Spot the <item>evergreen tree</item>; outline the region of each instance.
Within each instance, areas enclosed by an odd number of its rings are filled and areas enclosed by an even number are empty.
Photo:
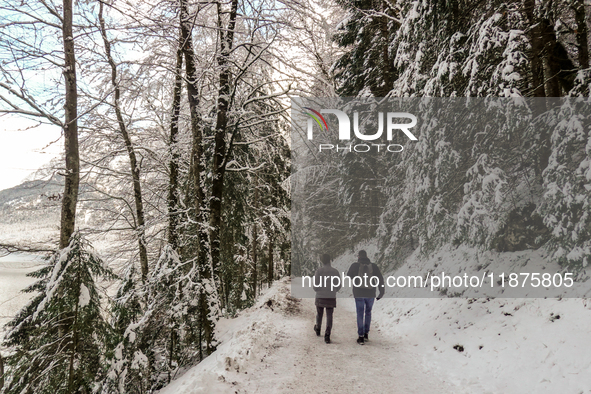
[[[397,77],[397,73],[394,67],[390,45],[400,25],[400,9],[396,3],[384,0],[337,0],[338,4],[348,11],[348,15],[340,25],[334,38],[339,46],[348,49],[346,53],[338,59],[334,66],[339,95],[343,96],[372,95],[376,97],[383,97],[392,89],[394,81]]]
[[[588,109],[588,99],[574,98],[565,102],[560,108],[556,108],[554,118],[562,120],[553,126],[551,153],[548,165],[543,174],[544,186],[544,198],[538,210],[542,214],[544,222],[552,231],[549,246],[554,256],[560,263],[577,271],[584,269],[591,263],[591,119]]]
[[[104,381],[101,382],[100,392],[104,394],[145,393],[150,382],[150,371],[146,356],[142,350],[146,348],[145,343],[140,343],[136,332],[139,321],[143,314],[142,291],[137,285],[140,281],[134,265],[130,266],[117,292],[111,307],[113,332],[107,343],[106,361],[107,369]]]
[[[102,393],[141,393],[152,392],[163,387],[172,379],[179,368],[199,361],[200,349],[205,342],[200,336],[198,302],[202,283],[199,279],[195,260],[183,264],[178,255],[169,244],[163,250],[155,266],[151,270],[144,290],[140,293],[134,284],[137,280],[131,274],[119,290],[118,302],[114,307],[115,325],[117,332],[109,353],[107,378],[102,385]],[[146,302],[145,312],[139,313],[143,298]]]
[[[72,236],[69,245],[55,254],[48,265],[32,275],[41,279],[24,291],[30,292],[37,291],[41,292],[9,323],[10,330],[5,339],[5,345],[12,347],[13,352],[7,360],[9,380],[4,393],[68,393],[93,392],[94,383],[103,375],[105,344],[110,331],[108,323],[104,320],[101,305],[101,298],[97,290],[96,280],[113,279],[114,275],[92,251],[89,244],[77,231]]]
[[[398,13],[391,13],[386,45],[372,45],[381,39],[376,23],[383,14],[377,3],[339,3],[350,13],[335,38],[348,52],[335,63],[341,94],[359,96],[441,96],[505,97],[516,99],[471,101],[465,114],[451,99],[442,103],[450,108],[438,108],[434,101],[420,109],[427,124],[420,125],[420,140],[404,146],[404,151],[396,159],[378,164],[384,171],[382,191],[387,200],[382,209],[377,235],[383,242],[378,258],[397,263],[417,249],[427,254],[449,241],[502,251],[537,248],[545,244],[564,263],[586,265],[588,260],[587,188],[586,120],[582,103],[571,102],[558,109],[553,101],[520,101],[519,97],[588,96],[591,82],[588,66],[588,34],[585,8],[581,0],[519,1],[414,0],[394,3]],[[356,176],[366,159],[343,155],[338,161],[341,186],[333,196],[352,202],[363,192],[362,176]],[[372,59],[386,46],[395,78],[385,93],[376,88],[384,85],[383,66]],[[296,241],[294,247],[310,248]],[[297,226],[306,221],[296,216]],[[322,197],[330,195],[326,186]],[[322,215],[309,215],[309,221]]]

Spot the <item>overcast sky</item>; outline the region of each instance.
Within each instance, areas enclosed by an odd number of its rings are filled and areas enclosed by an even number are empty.
[[[63,149],[63,139],[61,139],[61,129],[54,126],[44,125],[34,128],[28,128],[38,123],[15,116],[2,116],[0,120],[0,190],[6,189],[19,184],[30,174],[60,154]],[[55,144],[49,144],[57,140]]]

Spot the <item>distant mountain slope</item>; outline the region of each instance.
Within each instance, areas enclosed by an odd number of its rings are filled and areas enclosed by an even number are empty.
[[[0,244],[18,245],[27,247],[34,246],[54,248],[58,241],[62,198],[64,187],[63,176],[54,176],[48,180],[36,180],[24,182],[17,186],[0,191]],[[102,209],[114,210],[112,200],[99,199],[101,196],[93,192],[92,188],[85,184],[81,184],[77,212],[77,228],[84,230],[92,225],[94,230],[100,229],[105,222],[102,213]]]
[[[41,196],[47,197],[48,199],[53,196],[58,196],[63,190],[63,179],[60,177],[54,177],[48,181],[40,180],[27,181],[8,189],[0,190],[0,207],[8,203],[21,199],[35,199]]]
[[[40,180],[28,181],[14,187],[0,191],[0,242],[20,244],[39,243],[53,243],[58,233],[59,218],[61,194],[63,190],[63,177],[54,177],[49,180]]]

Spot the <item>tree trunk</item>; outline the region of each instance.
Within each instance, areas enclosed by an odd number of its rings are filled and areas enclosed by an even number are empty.
[[[256,299],[257,295],[258,276],[257,261],[258,237],[257,223],[255,218],[253,228],[252,242],[253,258],[253,271],[252,275],[253,279],[253,298]],[[255,182],[254,189],[254,209],[256,215],[258,206],[258,177]]]
[[[576,0],[573,8],[575,12],[575,17],[577,25],[576,36],[578,51],[579,69],[585,69],[589,68],[589,57],[588,34],[588,26],[587,28],[584,0]]]
[[[190,167],[189,174],[190,178],[189,182],[190,188],[187,201],[189,208],[194,210],[194,217],[198,219],[201,215],[203,199],[203,193],[200,180],[203,169],[202,162],[202,131],[200,125],[201,119],[199,113],[199,94],[197,72],[195,62],[195,55],[192,40],[193,21],[189,14],[187,0],[180,0],[180,14],[181,40],[180,44],[183,52],[186,66],[187,86],[188,101],[190,109],[191,121],[192,145]]]
[[[383,69],[382,71],[384,80],[384,86],[380,90],[380,97],[383,97],[388,94],[393,87],[394,81],[394,71],[393,62],[389,55],[389,42],[390,36],[388,26],[389,21],[387,16],[384,15],[379,17],[380,33],[382,37],[382,45],[381,45]],[[380,12],[386,14],[388,6],[385,1],[380,1]]]
[[[2,391],[4,384],[4,365],[2,356],[0,353],[0,392]]]
[[[274,267],[273,254],[274,242],[271,236],[269,240],[268,259],[268,275],[267,279],[269,287],[271,287],[273,281],[274,275]]]
[[[244,308],[244,301],[242,295],[243,291],[245,295],[245,285],[246,281],[244,280],[245,276],[245,260],[248,256],[245,256],[244,250],[240,250],[240,259],[239,270],[238,274],[241,279],[241,294],[239,299],[237,300],[238,304],[238,308],[240,309]]]
[[[217,115],[214,139],[215,141],[213,161],[213,174],[210,204],[210,235],[212,266],[215,272],[219,263],[220,253],[220,231],[222,211],[223,186],[225,170],[227,162],[227,156],[231,147],[227,147],[226,139],[231,88],[231,73],[229,65],[229,57],[233,44],[234,32],[236,21],[238,0],[232,0],[228,26],[224,27],[221,20],[222,16],[221,6],[218,2],[218,24],[221,47],[217,61],[219,69],[219,84],[217,106]]]
[[[133,185],[136,218],[135,229],[138,239],[139,252],[142,282],[146,283],[149,269],[145,236],[145,222],[140,177],[140,171],[134,147],[130,138],[122,113],[120,105],[120,98],[121,94],[119,85],[117,81],[117,66],[112,57],[111,50],[111,44],[107,36],[105,22],[103,16],[103,2],[99,1],[99,19],[102,38],[104,43],[106,56],[111,69],[111,82],[114,88],[114,107],[120,133],[124,141],[130,162]]]
[[[546,92],[547,97],[561,97],[561,92],[559,78],[561,70],[554,58],[555,49],[557,44],[557,38],[552,21],[543,18],[539,23],[542,33],[544,52],[543,61],[545,74]]]
[[[209,222],[210,226],[209,235],[211,259],[210,274],[213,292],[217,293],[217,273],[220,257],[220,232],[222,212],[223,185],[228,153],[231,147],[227,148],[226,137],[228,120],[227,116],[230,103],[231,81],[231,72],[229,66],[229,56],[232,49],[237,13],[238,0],[232,0],[227,27],[222,25],[222,15],[221,4],[217,3],[219,36],[221,48],[217,60],[219,70],[219,81],[216,123],[214,134],[214,148],[212,170],[212,178],[211,195],[209,203],[210,218]],[[204,332],[207,345],[207,352],[215,350],[212,345],[213,335],[213,322],[207,321],[211,326],[206,327],[210,330]]]
[[[65,148],[66,168],[64,192],[62,201],[60,235],[60,248],[64,248],[68,245],[75,228],[76,210],[79,188],[79,173],[80,169],[78,140],[77,117],[77,96],[76,63],[74,47],[73,20],[73,7],[72,0],[63,0],[63,26],[62,31],[63,35],[64,57],[65,103],[64,107],[65,113],[64,132]]]
[[[202,140],[201,118],[199,114],[199,95],[197,69],[195,63],[195,54],[192,39],[193,20],[190,15],[187,0],[180,0],[180,6],[181,46],[184,57],[187,80],[187,92],[191,118],[191,126],[192,140],[187,197],[187,207],[197,226],[197,241],[196,250],[199,279],[202,283],[211,280],[212,286],[215,282],[207,257],[207,250],[206,245],[207,233],[203,225],[205,217],[202,207],[204,200],[204,195],[201,181],[203,170],[202,157],[203,153]],[[205,357],[213,350],[212,345],[214,328],[213,323],[209,318],[211,309],[209,303],[210,295],[204,286],[200,292],[198,301],[199,309],[199,338],[200,342],[199,353],[200,358],[204,357],[201,344],[205,342],[206,346]],[[194,252],[195,248],[188,248]]]
[[[182,43],[179,43],[179,48],[177,51],[177,55],[175,71],[175,81],[173,93],[173,99],[169,143],[170,154],[169,171],[169,188],[167,201],[169,218],[168,241],[172,248],[178,252],[179,244],[178,235],[179,213],[179,196],[178,183],[179,171],[178,167],[180,158],[178,142],[179,126],[180,108],[182,88],[182,68],[183,58]]]
[[[68,386],[67,390],[67,394],[71,394],[78,391],[78,388],[74,387],[75,379],[75,375],[77,371],[75,371],[75,359],[78,352],[78,342],[79,332],[77,324],[79,315],[79,302],[81,291],[80,293],[81,286],[80,267],[78,267],[76,278],[76,282],[74,285],[77,289],[76,305],[72,319],[73,321],[68,331],[72,330],[72,341],[69,347],[71,347],[71,353],[69,359]],[[78,256],[78,264],[80,264],[80,256]]]
[[[257,254],[258,242],[257,238],[258,236],[257,225],[255,221],[253,228],[253,239],[252,243],[253,255],[253,271],[252,275],[253,279],[253,298],[256,299],[257,295],[258,274],[257,265],[257,259],[258,255]],[[256,189],[255,192],[256,194]]]
[[[532,46],[530,56],[530,60],[532,76],[533,97],[546,97],[544,78],[544,69],[541,57],[544,47],[540,26],[534,15],[535,0],[524,0],[524,10],[531,28],[529,31],[529,38]]]

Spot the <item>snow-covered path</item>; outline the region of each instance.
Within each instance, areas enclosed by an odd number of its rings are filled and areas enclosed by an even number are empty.
[[[159,394],[222,394],[328,393],[369,392],[414,394],[419,393],[451,393],[460,391],[442,378],[427,370],[420,362],[419,348],[392,333],[384,336],[379,330],[379,316],[375,316],[369,342],[363,346],[357,345],[356,322],[353,299],[339,299],[335,312],[331,345],[324,343],[323,336],[317,337],[313,331],[315,308],[313,299],[295,299],[290,297],[288,280],[274,285],[257,304],[235,319],[220,321],[218,336],[222,342],[217,351],[162,389]]]
[[[284,334],[277,344],[277,348],[271,350],[254,370],[248,372],[248,378],[236,385],[238,392],[253,393],[328,393],[351,392],[412,393],[450,393],[454,391],[446,382],[423,369],[418,362],[412,345],[398,340],[390,340],[376,329],[370,332],[370,341],[362,347],[356,343],[356,319],[353,309],[354,301],[350,299],[338,300],[339,304],[335,311],[332,339],[332,344],[325,344],[323,336],[317,338],[312,328],[315,314],[314,300],[304,298],[300,303],[300,312],[293,316],[287,317],[280,328]]]

